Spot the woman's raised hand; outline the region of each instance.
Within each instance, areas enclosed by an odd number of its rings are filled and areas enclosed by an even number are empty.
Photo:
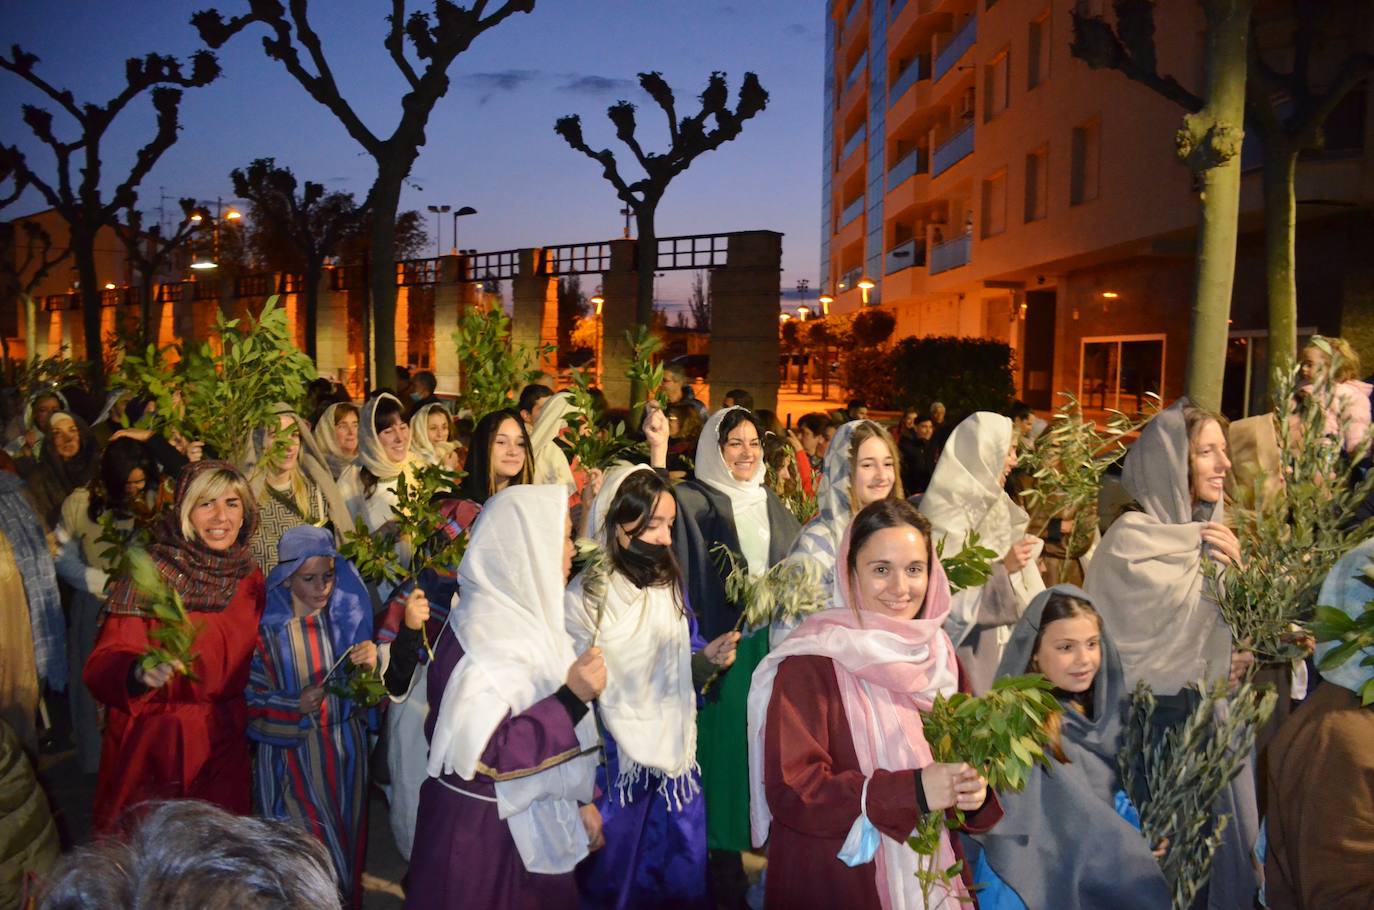
[[[1232,529],[1223,524],[1216,522],[1209,522],[1204,525],[1201,533],[1202,541],[1210,546],[1212,558],[1223,566],[1241,565],[1241,556],[1238,538]]]
[[[921,769],[921,782],[925,793],[927,806],[934,812],[956,807],[963,811],[975,811],[983,805],[987,794],[986,780],[974,769],[966,763],[933,763]]]
[[[730,667],[735,662],[737,645],[741,638],[741,633],[737,631],[732,631],[723,634],[706,645],[702,652],[705,657],[714,665],[722,669]]]
[[[430,618],[430,606],[424,591],[417,586],[408,596],[405,604],[404,621],[405,626],[413,631],[419,631]]]
[[[1029,563],[1033,555],[1037,537],[1027,536],[1013,544],[1004,557],[1002,561],[1008,573],[1013,574],[1017,573]]]
[[[566,685],[581,701],[589,703],[597,698],[604,689],[607,677],[606,667],[600,647],[591,647],[580,655],[570,666],[566,680]]]

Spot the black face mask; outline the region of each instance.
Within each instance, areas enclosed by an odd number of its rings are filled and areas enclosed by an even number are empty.
[[[648,574],[656,574],[668,559],[669,546],[662,544],[649,543],[637,537],[631,539],[628,546],[621,550],[626,563],[637,572]]]

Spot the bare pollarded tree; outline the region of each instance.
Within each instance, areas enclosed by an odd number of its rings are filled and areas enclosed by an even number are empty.
[[[15,45],[8,56],[0,55],[0,70],[11,72],[48,99],[77,126],[72,139],[61,139],[54,128],[54,111],[28,103],[22,106],[23,120],[35,137],[51,151],[54,161],[52,169],[35,167],[17,146],[0,143],[0,169],[7,170],[37,191],[68,225],[70,251],[79,277],[84,334],[94,387],[103,388],[103,358],[101,354],[101,284],[96,271],[95,242],[100,228],[116,223],[120,212],[135,208],[139,184],[177,139],[182,88],[206,86],[221,74],[215,55],[205,50],[192,55],[189,71],[175,57],[153,54],[126,60],[125,85],[108,103],[78,102],[70,90],[57,88],[35,70],[40,58]],[[131,169],[107,196],[103,191],[102,143],[115,120],[145,91],[150,94],[155,116],[155,133],[137,152]]]
[[[309,21],[309,0],[293,0],[288,5],[276,0],[247,0],[247,12],[227,19],[216,9],[197,12],[191,20],[209,46],[217,48],[245,29],[260,23],[269,31],[262,43],[267,56],[279,62],[310,96],[334,115],[349,134],[376,163],[376,177],[362,207],[370,212],[369,276],[372,319],[376,353],[376,377],[378,385],[394,387],[395,309],[397,296],[395,274],[395,227],[401,192],[426,140],[425,129],[438,102],[450,88],[449,68],[476,38],[518,12],[530,13],[536,0],[507,0],[488,12],[489,0],[476,0],[465,8],[447,0],[434,0],[432,12],[407,11],[407,0],[391,0],[388,27],[382,43],[407,86],[404,94],[390,107],[400,114],[389,136],[369,128],[336,81],[318,33]]]
[[[638,286],[635,321],[642,326],[651,326],[653,315],[653,283],[657,260],[656,210],[672,179],[687,169],[696,158],[739,136],[744,122],[765,109],[769,96],[753,72],[746,73],[733,111],[728,105],[729,93],[725,73],[713,72],[706,89],[699,97],[702,106],[696,114],[680,118],[676,110],[674,94],[659,72],[639,73],[640,85],[666,115],[670,146],[664,153],[646,152],[637,137],[636,105],[624,100],[610,106],[606,112],[616,130],[616,136],[631,152],[645,176],[633,181],[624,177],[614,154],[610,149],[593,150],[584,139],[580,117],[574,114],[558,119],[554,128],[572,148],[602,164],[603,175],[633,212],[636,220]]]

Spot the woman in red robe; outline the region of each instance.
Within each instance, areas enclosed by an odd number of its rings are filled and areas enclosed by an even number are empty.
[[[917,857],[905,843],[925,812],[957,809],[967,813],[967,830],[986,831],[1001,814],[981,775],[965,763],[935,763],[920,720],[937,695],[949,696],[964,687],[954,649],[942,626],[951,609],[948,581],[931,551],[931,524],[906,501],[884,499],[867,506],[854,520],[841,544],[836,570],[849,607],[830,608],[810,616],[755,670],[749,700],[751,823],[755,845],[768,843],[769,869],[764,905],[779,908],[841,907],[892,910],[949,910],[974,906],[962,879],[924,899],[915,874]],[[947,835],[941,841],[939,868],[949,868],[959,856],[958,844]]]
[[[156,621],[148,617],[145,597],[127,576],[118,580],[111,592],[95,648],[86,663],[83,678],[91,693],[108,708],[92,823],[97,833],[115,831],[127,809],[148,800],[190,798],[205,800],[242,815],[250,811],[250,763],[245,695],[251,657],[265,598],[264,579],[249,546],[258,514],[243,476],[227,462],[203,461],[188,466],[180,475],[174,507],[158,530],[148,552],[164,581],[180,595],[192,622],[198,627],[191,666],[175,662],[144,669],[141,661],[154,645],[149,636]]]

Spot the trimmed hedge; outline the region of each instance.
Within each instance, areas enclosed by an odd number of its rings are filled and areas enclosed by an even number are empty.
[[[851,397],[864,398],[874,407],[895,409],[910,406],[926,409],[936,400],[944,403],[950,415],[964,415],[980,410],[1003,412],[1015,397],[1011,347],[1006,343],[988,339],[945,337],[906,337],[887,350],[859,349],[844,356],[846,387]]]

